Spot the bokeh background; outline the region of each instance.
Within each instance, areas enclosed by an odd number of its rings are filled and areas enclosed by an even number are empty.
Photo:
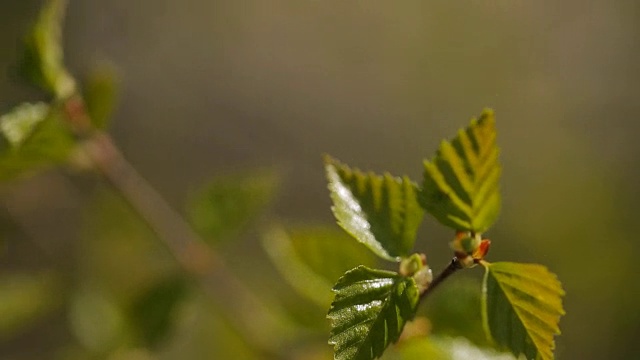
[[[64,32],[66,57],[70,70],[80,78],[105,60],[117,67],[122,89],[110,132],[129,161],[180,212],[188,197],[212,177],[267,167],[277,167],[283,181],[269,215],[291,224],[332,224],[320,154],[324,152],[363,169],[421,177],[421,160],[433,153],[442,138],[448,137],[486,106],[496,109],[503,167],[503,213],[488,236],[494,241],[489,261],[508,260],[543,263],[559,275],[567,293],[557,352],[558,359],[629,359],[640,356],[640,269],[635,252],[640,231],[639,153],[638,130],[640,67],[640,2],[629,0],[549,1],[294,1],[114,0],[106,1],[71,1]],[[63,169],[2,187],[2,272],[46,272],[53,267],[70,278],[82,278],[90,269],[112,289],[137,270],[126,269],[127,257],[136,252],[129,237],[143,238],[129,214],[115,215],[118,201],[91,177],[72,177]],[[37,359],[60,356],[62,343],[81,343],[62,352],[80,357],[104,334],[77,335],[78,322],[55,291],[32,295],[50,297],[51,312],[18,332],[4,330],[0,358]],[[18,58],[18,43],[37,14],[41,0],[0,1],[0,106],[4,112],[21,101],[42,96],[16,78],[12,69]],[[203,330],[193,331],[166,353],[195,346],[216,348],[173,358],[226,358],[246,357],[238,335],[221,346],[212,339],[228,332],[214,311],[201,304],[187,310]],[[269,268],[256,234],[245,234],[242,241],[227,246],[225,255],[246,281],[259,290],[281,286],[274,270]],[[436,272],[447,263],[450,232],[428,219],[421,232],[418,248],[426,251]],[[137,252],[163,252],[141,240]],[[169,271],[171,261],[159,259],[157,271]],[[73,309],[94,294],[87,290]],[[122,297],[134,290],[121,286]]]

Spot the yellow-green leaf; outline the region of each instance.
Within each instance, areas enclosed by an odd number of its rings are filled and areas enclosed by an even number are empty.
[[[329,185],[330,194],[333,201],[332,210],[340,226],[357,240],[365,245],[378,255],[389,260],[398,261],[403,257],[408,256],[414,244],[417,230],[423,219],[423,211],[417,201],[417,187],[408,177],[398,178],[386,173],[381,176],[351,168],[326,155],[325,160],[325,167]]]
[[[486,269],[483,286],[483,319],[485,328],[492,339],[498,346],[508,349],[516,356],[523,354],[529,359],[553,360],[554,336],[560,334],[558,323],[560,318],[564,313],[562,302],[564,292],[555,274],[551,273],[546,267],[536,264],[524,264],[504,262],[489,264],[485,263]]]
[[[25,48],[20,68],[21,72],[25,77],[36,85],[51,93],[60,99],[66,98],[75,92],[76,85],[75,81],[65,68],[63,61],[62,32],[62,25],[67,4],[67,0],[46,0],[37,20],[25,39]]]
[[[455,229],[481,233],[488,229],[496,220],[500,210],[500,197],[499,184],[501,169],[498,160],[499,150],[496,144],[496,135],[494,114],[492,110],[485,110],[479,119],[473,119],[468,127],[459,131],[457,137],[450,141],[443,141],[435,157],[430,161],[424,163],[425,168],[423,186],[420,197],[420,202],[424,208],[443,224]]]
[[[396,273],[387,271],[370,269],[362,265],[344,274],[333,288],[336,295],[328,314],[332,327],[329,343],[334,345],[335,355],[335,360],[372,360],[380,357],[389,344],[397,341],[403,329],[406,322],[414,317],[419,296],[417,286],[412,278],[400,276]]]

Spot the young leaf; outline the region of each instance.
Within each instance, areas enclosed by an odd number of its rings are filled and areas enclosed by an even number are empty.
[[[353,169],[326,155],[325,160],[325,167],[329,185],[330,194],[334,204],[332,210],[340,226],[357,240],[364,244],[380,257],[393,261],[398,261],[409,254],[414,244],[417,230],[423,218],[423,211],[417,201],[417,187],[408,177],[398,178],[394,177],[387,173],[381,176],[370,173],[366,174],[357,169]]]
[[[498,160],[499,150],[496,144],[496,137],[494,113],[490,110],[485,110],[478,120],[473,118],[468,128],[459,131],[458,136],[450,142],[443,140],[435,157],[430,161],[424,161],[425,169],[423,187],[420,197],[420,204],[439,221],[446,226],[456,229],[480,233],[486,231],[495,221],[500,211],[500,201],[499,182],[501,170]]]
[[[91,119],[94,126],[99,129],[104,129],[107,127],[109,120],[117,101],[118,79],[115,70],[110,66],[104,65],[91,73],[84,84],[84,97],[87,111]]]
[[[413,279],[401,276],[396,273],[387,271],[370,269],[362,265],[346,273],[337,283],[333,289],[336,295],[328,314],[332,327],[329,343],[334,346],[336,360],[371,360],[380,357],[389,344],[397,341],[406,322],[414,316],[419,298],[418,289]]]
[[[546,360],[553,359],[554,335],[561,334],[558,325],[560,317],[565,314],[562,305],[562,298],[564,292],[555,274],[551,273],[546,267],[536,264],[524,264],[504,262],[489,264],[485,263],[486,269],[483,286],[483,319],[485,328],[490,336],[499,346],[508,348],[514,355],[524,354],[527,359],[537,359]]]
[[[20,68],[21,73],[29,80],[46,91],[50,92],[59,99],[68,98],[75,90],[75,81],[65,68],[63,61],[62,34],[62,24],[67,4],[67,0],[47,0],[44,5],[35,24],[25,39],[25,48]]]
[[[44,166],[56,164],[66,161],[75,143],[73,136],[60,118],[62,115],[59,109],[53,108],[41,103],[36,104],[23,104],[17,107],[10,113],[0,117],[0,136],[9,146],[0,149],[0,180],[7,180],[27,172],[32,171]]]

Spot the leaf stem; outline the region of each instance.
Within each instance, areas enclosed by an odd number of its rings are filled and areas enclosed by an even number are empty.
[[[430,293],[434,291],[436,287],[440,284],[450,276],[459,270],[463,268],[459,261],[458,257],[453,257],[453,258],[447,267],[431,282],[426,290],[420,294],[420,301],[427,297]]]

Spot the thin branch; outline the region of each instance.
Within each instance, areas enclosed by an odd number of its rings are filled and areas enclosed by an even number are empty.
[[[212,300],[220,305],[227,316],[233,316],[234,325],[238,325],[252,342],[255,349],[259,349],[262,354],[271,354],[283,340],[296,334],[290,321],[282,309],[264,302],[227,268],[223,260],[212,248],[208,246],[192,228],[136,170],[124,157],[108,134],[93,128],[88,114],[80,97],[71,97],[64,103],[69,123],[79,137],[84,140],[86,153],[95,167],[147,223],[185,271],[199,279],[199,284]],[[266,327],[271,330],[266,335],[261,327]]]
[[[166,202],[121,154],[109,135],[103,132],[96,132],[85,144],[85,148],[94,165],[98,170],[149,225],[184,269],[191,273],[206,273],[220,266],[216,255],[192,229],[188,223],[173,209]]]
[[[459,261],[458,257],[453,257],[453,258],[447,267],[431,282],[426,290],[420,294],[420,301],[427,297],[430,293],[434,291],[436,287],[440,284],[450,276],[459,270],[463,268]]]

